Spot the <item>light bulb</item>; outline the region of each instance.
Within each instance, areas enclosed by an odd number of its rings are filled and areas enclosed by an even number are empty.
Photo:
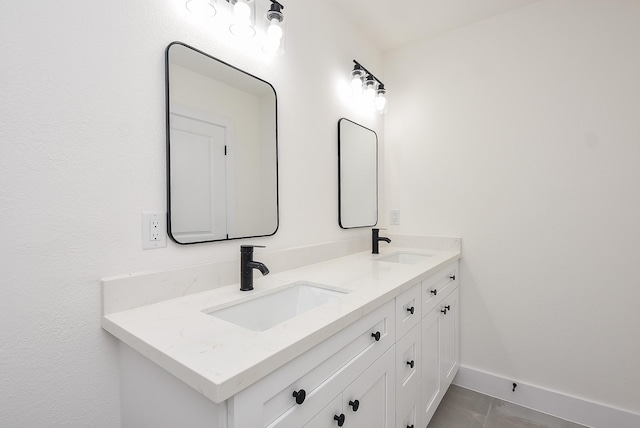
[[[185,5],[188,10],[192,13],[199,16],[206,17],[212,17],[216,15],[216,10],[214,6],[207,0],[188,0]]]
[[[376,94],[376,83],[372,76],[369,75],[366,81],[365,82],[364,95],[367,102],[373,102]]]
[[[364,71],[359,66],[355,66],[351,73],[351,89],[354,94],[358,95],[362,94],[363,90],[363,84],[362,79],[364,76]]]
[[[250,4],[245,0],[237,0],[233,7],[234,23],[229,28],[230,32],[239,38],[246,39],[253,37],[256,33],[255,29],[252,24],[252,9]]]
[[[279,20],[275,18],[271,20],[270,24],[267,29],[267,37],[270,39],[275,40],[279,40],[282,38],[283,34],[283,30],[281,26],[280,27],[280,22]]]
[[[379,112],[383,112],[385,108],[386,104],[386,97],[382,94],[378,94],[376,97],[374,102],[376,110]]]

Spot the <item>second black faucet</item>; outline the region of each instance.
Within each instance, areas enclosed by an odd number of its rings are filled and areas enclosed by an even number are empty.
[[[376,228],[372,229],[372,254],[379,254],[379,242],[382,241],[389,243],[391,243],[390,239],[386,237],[380,237],[379,234],[380,229]]]

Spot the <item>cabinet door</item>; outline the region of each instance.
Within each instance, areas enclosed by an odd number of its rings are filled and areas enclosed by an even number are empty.
[[[346,421],[342,406],[342,394],[340,394],[328,405],[323,409],[306,424],[303,428],[336,428],[341,420]]]
[[[421,381],[422,364],[421,353],[422,355],[421,340],[421,326],[417,325],[400,340],[396,344],[396,404],[397,408],[403,407],[411,398]]]
[[[441,352],[441,378],[443,394],[451,383],[459,368],[459,290],[457,287],[451,294],[446,297],[442,304],[444,310],[446,311],[441,318],[440,334]]]
[[[356,428],[393,428],[395,423],[395,350],[393,346],[363,373],[348,387],[343,391],[343,406],[346,419],[344,426]]]
[[[421,409],[422,423],[426,424],[435,412],[441,396],[440,392],[442,384],[441,379],[440,348],[440,334],[441,314],[439,309],[435,309],[424,317],[422,323],[422,404]]]

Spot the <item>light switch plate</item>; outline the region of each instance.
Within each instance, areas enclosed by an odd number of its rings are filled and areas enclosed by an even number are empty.
[[[165,213],[142,212],[142,249],[150,249],[166,247],[166,217]]]
[[[398,210],[391,210],[390,213],[390,224],[393,225],[399,225],[400,223],[400,211]]]

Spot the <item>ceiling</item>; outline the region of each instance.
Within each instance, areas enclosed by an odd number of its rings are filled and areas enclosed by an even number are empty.
[[[524,6],[539,0],[375,0],[330,0],[335,6],[339,10],[347,16],[353,24],[383,51],[399,47],[411,42],[428,38],[452,29]]]

